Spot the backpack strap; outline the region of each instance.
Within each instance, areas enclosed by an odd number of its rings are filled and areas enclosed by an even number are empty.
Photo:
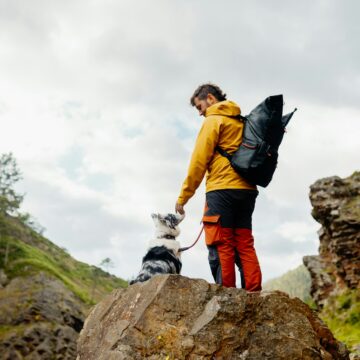
[[[215,151],[217,151],[224,157],[226,157],[231,163],[232,156],[227,152],[218,146],[216,146]],[[228,116],[228,117],[245,122],[247,121],[247,118],[239,114],[239,115],[232,116]]]
[[[215,149],[215,151],[218,151],[222,156],[227,158],[230,162],[232,158],[232,155],[231,155],[224,150],[218,146]]]
[[[239,114],[240,115],[230,116],[226,116],[233,119],[239,120],[244,122],[247,121],[247,118]]]

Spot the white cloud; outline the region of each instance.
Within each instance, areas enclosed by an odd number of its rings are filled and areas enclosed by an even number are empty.
[[[279,162],[277,171],[274,176],[274,180],[266,194],[269,199],[280,205],[294,206],[308,196],[310,185],[320,178],[336,175],[343,177],[350,176],[359,166],[360,143],[357,139],[360,129],[360,124],[358,120],[360,116],[360,109],[340,107],[313,105],[305,103],[299,105],[291,98],[291,105],[300,107],[287,127],[288,131],[285,135],[279,150]],[[286,109],[292,111],[287,104]]]
[[[314,235],[319,227],[315,223],[311,223],[302,221],[295,221],[291,222],[285,222],[276,228],[276,233],[282,236],[288,240],[292,242],[301,243],[309,241],[309,237],[314,239]]]
[[[128,278],[137,272],[147,243],[154,233],[150,213],[172,211],[187,168],[190,154],[201,120],[188,104],[191,93],[198,84],[210,80],[219,83],[232,99],[238,100],[245,114],[268,95],[280,92],[285,94],[286,110],[299,109],[292,120],[280,150],[279,167],[269,188],[261,191],[254,216],[255,240],[265,279],[282,273],[300,261],[302,256],[316,251],[316,234],[310,218],[309,185],[319,178],[333,175],[348,176],[359,167],[359,80],[360,48],[353,35],[360,30],[356,17],[357,1],[339,3],[335,1],[312,3],[308,1],[298,3],[229,1],[225,7],[214,1],[172,1],[158,0],[154,2],[138,1],[136,7],[132,1],[35,1],[27,5],[19,1],[0,1],[0,123],[0,153],[13,151],[24,174],[22,189],[27,192],[23,208],[32,213],[47,230],[48,237],[83,261],[97,264],[105,257],[114,258],[116,274]],[[182,225],[181,243],[188,245],[197,237],[204,200],[204,184],[186,207],[187,216]],[[204,242],[183,255],[184,275],[211,279]],[[226,13],[226,21],[219,21],[219,15]]]
[[[304,254],[299,252],[291,253],[279,256],[271,256],[264,254],[260,259],[260,263],[262,268],[264,281],[277,277],[283,274],[287,271],[294,269],[302,263],[302,258]]]

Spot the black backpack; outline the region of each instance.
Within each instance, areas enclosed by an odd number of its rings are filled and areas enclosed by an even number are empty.
[[[297,109],[286,115],[282,116],[283,106],[283,95],[275,95],[267,98],[255,108],[245,117],[242,116],[236,117],[240,120],[244,121],[243,139],[237,151],[231,155],[219,147],[215,149],[223,156],[228,158],[236,172],[253,184],[266,187],[271,181],[277,165],[278,155],[278,149],[282,141],[286,126]]]

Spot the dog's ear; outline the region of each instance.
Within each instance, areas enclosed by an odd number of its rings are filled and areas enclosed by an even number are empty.
[[[152,213],[151,216],[155,226],[159,226],[157,225],[162,222],[161,215],[158,213]]]
[[[164,219],[166,222],[167,226],[173,229],[182,221],[185,215],[176,214],[172,214],[168,213],[164,218]]]

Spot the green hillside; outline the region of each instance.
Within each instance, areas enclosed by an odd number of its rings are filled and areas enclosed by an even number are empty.
[[[27,277],[35,274],[39,272],[43,272],[58,279],[79,298],[86,304],[90,305],[95,303],[100,300],[103,296],[115,288],[127,286],[127,282],[108,273],[97,267],[88,265],[78,261],[73,258],[65,251],[21,222],[19,218],[12,217],[6,214],[0,214],[0,267],[5,273],[9,281],[14,278],[19,277]]]
[[[43,236],[41,227],[33,221],[30,214],[24,214],[20,210],[24,195],[17,193],[14,186],[22,177],[12,153],[0,155],[0,349],[1,359],[54,359],[75,360],[77,352],[77,339],[92,305],[100,301],[115,288],[127,287],[127,282],[108,273],[97,267],[80,262],[71,257],[66,250],[57,246]],[[104,259],[105,264],[110,264],[111,259]]]
[[[321,311],[320,315],[331,330],[336,338],[344,342],[348,347],[350,349],[359,351],[360,337],[360,290],[356,289],[348,289],[341,294],[335,295],[329,298],[327,303]]]
[[[288,293],[292,297],[297,297],[306,302],[311,301],[310,291],[311,281],[310,275],[308,271],[304,265],[301,265],[293,270],[291,270],[286,273],[278,278],[272,279],[263,284],[263,290],[279,290]]]

